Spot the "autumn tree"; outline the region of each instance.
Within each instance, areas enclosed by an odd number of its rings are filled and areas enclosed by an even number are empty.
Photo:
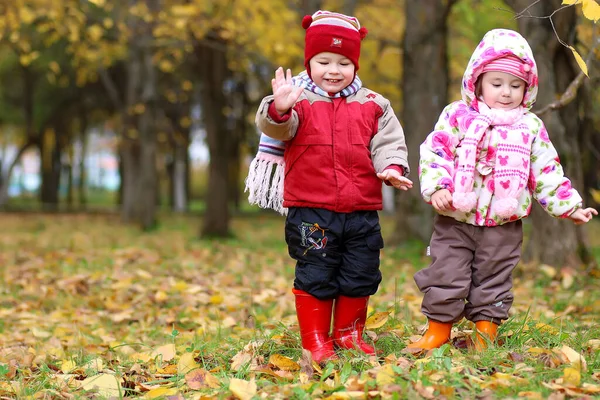
[[[561,0],[555,0],[532,3],[528,0],[506,0],[508,4],[517,12],[519,29],[528,40],[533,51],[539,70],[539,89],[537,104],[542,106],[553,103],[568,87],[578,74],[580,70],[570,48],[562,42],[562,38],[575,38],[577,16],[575,7],[567,7],[561,10]],[[539,206],[534,205],[531,217],[531,228],[533,232],[524,252],[524,260],[535,261],[555,265],[567,265],[576,266],[594,261],[585,242],[584,228],[573,225],[571,221],[552,218],[548,217]],[[552,140],[556,147],[567,176],[571,179],[573,186],[581,191],[585,190],[583,183],[583,172],[580,155],[582,151],[580,131],[581,123],[579,109],[579,99],[575,98],[571,103],[563,106],[554,112],[545,113],[541,116]]]

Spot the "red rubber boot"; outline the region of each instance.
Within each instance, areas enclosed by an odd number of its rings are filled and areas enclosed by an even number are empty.
[[[303,348],[311,352],[313,360],[317,362],[336,358],[333,346],[333,341],[329,333],[331,325],[331,320],[333,304],[333,299],[329,300],[320,300],[304,291],[293,289],[295,297],[296,310],[299,324],[302,344]]]
[[[362,337],[366,319],[369,296],[356,298],[348,297],[340,295],[335,301],[334,318],[334,325],[333,336],[336,347],[344,349],[356,349],[370,355],[375,354],[375,349],[370,345],[364,342]]]

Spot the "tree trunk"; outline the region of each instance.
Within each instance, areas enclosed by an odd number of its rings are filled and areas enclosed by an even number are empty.
[[[137,201],[137,194],[140,190],[139,187],[141,171],[140,172],[141,165],[140,161],[141,155],[141,146],[138,139],[130,139],[125,137],[121,140],[120,151],[119,150],[122,166],[121,185],[121,220],[126,223],[138,221],[140,217]]]
[[[145,105],[145,110],[139,118],[139,126],[141,142],[141,155],[140,159],[141,167],[140,182],[138,196],[138,200],[140,208],[140,222],[143,230],[148,230],[154,228],[156,224],[156,213],[158,185],[158,176],[156,168],[157,138],[156,134],[157,100],[156,79],[155,68],[152,61],[152,49],[147,42],[142,51],[142,63],[144,82],[140,99],[141,103]],[[145,41],[151,42],[151,31],[149,31]],[[155,3],[155,1],[148,0],[148,3]],[[151,11],[154,8],[149,7]]]
[[[19,149],[15,157],[11,162],[6,172],[2,177],[2,184],[0,187],[0,207],[4,206],[8,199],[8,190],[13,171],[16,166],[19,162],[23,154],[31,147],[37,143],[32,139],[34,138],[29,138],[25,144]]]
[[[80,130],[80,135],[81,151],[79,163],[78,167],[79,171],[78,192],[78,201],[81,208],[85,208],[87,204],[86,185],[87,177],[85,165],[85,160],[87,152],[87,124],[87,115],[86,110],[82,108],[80,114],[80,119],[81,123]]]
[[[173,211],[178,212],[185,212],[188,208],[188,204],[187,185],[186,180],[188,176],[187,169],[188,148],[186,144],[181,144],[177,143],[173,151],[174,157],[171,179],[172,183],[172,192],[173,202],[172,200]]]
[[[61,149],[58,140],[58,132],[52,129],[48,129],[44,131],[42,139],[40,143],[41,173],[41,180],[40,199],[43,209],[49,211],[54,211],[58,209],[59,199],[59,190],[61,170]]]
[[[390,242],[397,243],[413,238],[428,241],[431,234],[433,209],[422,200],[418,183],[419,146],[433,129],[434,125],[447,102],[447,93],[449,78],[447,54],[447,17],[454,1],[429,0],[427,1],[406,1],[405,6],[407,23],[403,44],[403,76],[402,89],[405,99],[402,112],[402,121],[409,151],[410,178],[415,182],[414,189],[399,195],[396,216],[396,228]]]
[[[564,41],[573,36],[576,25],[576,12],[574,6],[553,15],[553,19],[556,30],[555,34],[548,19],[523,16],[518,21],[519,29],[531,46],[539,70],[539,91],[536,103],[542,106],[556,100],[556,95],[563,92],[576,75],[571,59],[572,55],[571,51],[559,43],[556,33]],[[570,221],[550,217],[535,203],[531,216],[532,234],[523,254],[523,260],[560,266],[569,265],[575,267],[590,259],[582,229],[576,226]],[[543,114],[542,119],[559,154],[565,173],[572,181],[574,187],[583,190],[583,183],[579,143],[578,99],[561,110]],[[534,5],[529,10],[533,16],[548,16],[561,6],[561,0],[548,0]],[[517,13],[531,5],[529,0],[507,0],[508,3]]]
[[[226,118],[223,111],[227,104],[225,95],[223,90],[225,81],[230,73],[228,69],[225,51],[214,47],[202,46],[199,50],[200,68],[203,86],[202,95],[203,114],[207,135],[207,141],[210,157],[208,169],[208,188],[206,198],[206,210],[200,236],[213,237],[225,237],[230,236],[229,227],[230,218],[229,205],[229,158],[228,151],[230,150],[231,132],[227,129]]]

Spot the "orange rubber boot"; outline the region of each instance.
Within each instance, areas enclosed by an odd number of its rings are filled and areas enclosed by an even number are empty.
[[[331,322],[333,303],[333,299],[327,300],[320,300],[304,291],[293,289],[295,300],[297,316],[301,335],[302,347],[312,353],[313,360],[317,362],[336,358],[333,346],[333,340],[329,334]]]
[[[428,322],[429,324],[428,329],[421,339],[416,342],[409,344],[406,348],[417,348],[429,350],[440,347],[444,344],[450,342],[452,323],[444,323],[435,321],[430,319]]]
[[[498,325],[490,321],[478,321],[475,323],[476,329],[476,340],[474,344],[476,350],[482,350],[488,347],[488,343],[494,343],[497,337],[497,331]]]
[[[364,342],[362,337],[367,314],[369,296],[356,298],[349,297],[340,295],[335,301],[333,337],[335,342],[336,347],[344,349],[356,349],[370,355],[375,354],[375,349],[370,345]]]

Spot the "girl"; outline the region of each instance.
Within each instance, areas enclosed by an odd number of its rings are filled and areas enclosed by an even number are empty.
[[[462,84],[462,100],[451,103],[444,109],[434,130],[420,147],[420,180],[422,197],[437,211],[430,246],[432,261],[429,267],[416,273],[414,279],[423,294],[422,311],[428,318],[428,330],[420,340],[407,346],[411,348],[433,349],[449,341],[452,325],[463,317],[475,323],[478,334],[475,346],[480,349],[496,338],[498,325],[506,318],[513,301],[511,273],[521,257],[522,219],[529,215],[533,197],[551,216],[570,219],[577,224],[587,223],[598,212],[592,208],[582,208],[582,199],[565,176],[556,151],[540,118],[530,111],[538,90],[537,68],[529,45],[521,35],[511,30],[495,29],[486,34],[474,52],[465,71]]]

